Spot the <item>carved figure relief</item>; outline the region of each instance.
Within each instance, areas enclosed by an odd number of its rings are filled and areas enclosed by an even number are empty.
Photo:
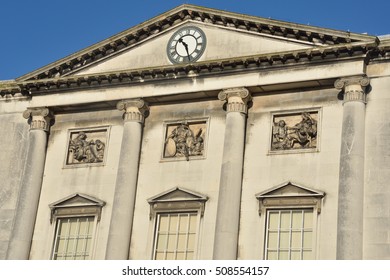
[[[305,112],[275,115],[273,117],[273,123],[271,147],[271,151],[280,150],[311,149],[317,147],[317,133],[318,111],[313,111],[309,112]]]
[[[69,141],[66,164],[68,165],[88,163],[98,163],[103,162],[106,145],[107,137],[107,129],[102,129],[98,130],[88,130],[71,132]]]
[[[165,141],[164,146],[164,158],[168,158],[183,157],[187,160],[191,157],[196,156],[200,156],[204,155],[204,147],[206,128],[206,121],[198,122],[183,121],[179,123],[171,124],[167,125]]]

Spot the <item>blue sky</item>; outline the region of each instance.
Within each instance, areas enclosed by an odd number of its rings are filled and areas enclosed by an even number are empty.
[[[197,5],[250,15],[310,25],[360,33],[366,33],[377,36],[386,34],[390,34],[390,0],[353,1],[333,0],[282,0],[217,0],[213,1],[199,0],[188,1],[166,0],[144,0],[140,1],[124,0],[113,0],[109,1],[93,0],[2,0],[0,6],[0,80],[14,79],[98,42],[184,3]]]

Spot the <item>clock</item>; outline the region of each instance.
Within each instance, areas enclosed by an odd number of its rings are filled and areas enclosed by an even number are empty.
[[[191,63],[197,61],[202,55],[205,49],[206,45],[206,37],[204,33],[200,28],[193,26],[185,26],[176,31],[171,37],[167,45],[167,55],[170,61],[175,64],[186,63]]]

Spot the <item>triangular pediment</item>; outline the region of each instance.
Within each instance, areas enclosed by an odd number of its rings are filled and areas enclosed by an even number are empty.
[[[322,197],[326,194],[323,192],[319,191],[305,187],[299,185],[294,183],[288,182],[282,184],[262,192],[261,192],[255,195],[259,199],[270,198],[274,198],[297,197],[304,197],[308,196],[315,197]]]
[[[327,29],[244,15],[190,5],[183,5],[111,37],[103,41],[67,57],[23,76],[17,79],[18,82],[76,76],[123,71],[129,72],[133,69],[152,69],[171,65],[167,58],[166,47],[168,40],[178,28],[188,25],[193,25],[203,29],[207,37],[207,46],[203,54],[195,64],[199,64],[203,62],[244,57],[255,55],[269,54],[307,49],[322,46],[339,45],[374,40],[374,36],[365,35]]]
[[[56,202],[49,205],[50,209],[59,208],[77,207],[94,206],[99,206],[101,207],[105,205],[105,202],[101,200],[85,194],[76,193],[76,194],[71,195]]]
[[[196,27],[203,31],[207,39],[207,43],[201,56],[195,63],[199,63],[218,60],[244,57],[254,55],[259,55],[290,51],[295,51],[310,48],[314,46],[323,44],[318,44],[283,38],[276,36],[252,32],[245,30],[238,30],[233,27],[222,27],[207,23],[199,23],[193,20],[189,20],[166,32],[145,41],[125,51],[84,68],[74,73],[75,76],[140,69],[160,68],[166,66],[175,65],[169,60],[167,46],[171,37],[179,30]],[[181,64],[190,64],[182,62]]]
[[[208,200],[207,196],[185,189],[177,187],[172,189],[171,189],[153,197],[147,200],[151,204],[159,202],[168,202],[189,201],[206,201]]]

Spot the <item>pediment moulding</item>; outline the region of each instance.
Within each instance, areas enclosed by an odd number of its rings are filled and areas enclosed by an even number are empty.
[[[126,50],[150,37],[166,31],[184,22],[189,21],[196,22],[238,30],[247,31],[288,39],[292,39],[317,45],[334,45],[350,43],[371,40],[376,37],[372,36],[303,25],[252,16],[243,15],[224,11],[189,5],[183,5],[134,27],[124,31],[90,47],[76,53],[42,68],[25,75],[17,79],[19,81],[32,80],[38,80],[50,78],[57,78],[61,76],[68,75],[73,72],[121,51]]]

